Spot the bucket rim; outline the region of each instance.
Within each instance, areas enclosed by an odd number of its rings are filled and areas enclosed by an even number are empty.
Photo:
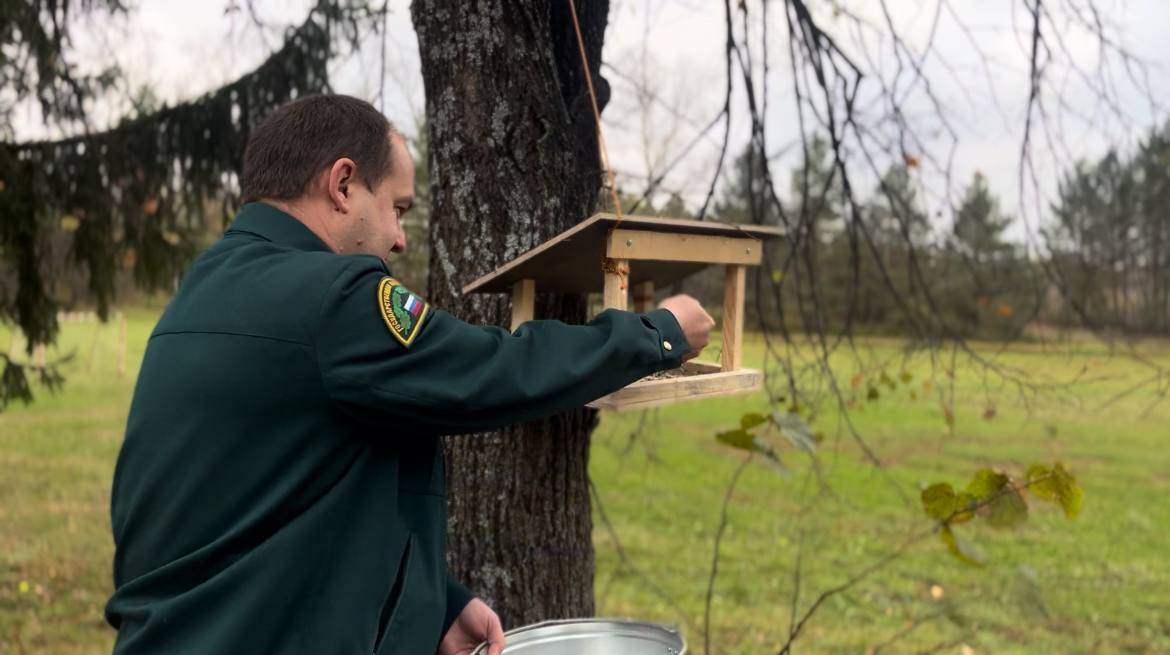
[[[589,617],[585,618],[547,620],[533,624],[512,629],[505,632],[505,636],[510,641],[515,637],[520,637],[527,634],[551,628],[570,626],[579,626],[585,628],[607,625],[620,629],[624,629],[632,633],[643,632],[648,630],[660,632],[662,636],[676,639],[679,647],[675,655],[687,655],[688,651],[686,643],[677,625],[652,622],[628,618],[614,617]],[[486,655],[489,642],[483,642],[473,651],[471,655]]]

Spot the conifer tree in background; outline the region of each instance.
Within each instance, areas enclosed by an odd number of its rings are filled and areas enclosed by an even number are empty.
[[[15,92],[0,108],[0,168],[0,320],[13,322],[27,338],[27,353],[58,338],[57,312],[69,308],[57,287],[65,275],[80,270],[86,276],[89,295],[104,319],[114,299],[116,273],[127,270],[141,289],[168,288],[192,258],[208,225],[222,225],[236,208],[235,196],[244,147],[251,129],[272,110],[296,96],[328,90],[327,63],[341,41],[355,45],[365,32],[380,24],[380,15],[356,0],[323,0],[313,7],[305,21],[287,32],[284,44],[249,74],[194,100],[127,117],[108,130],[92,131],[86,118],[95,97],[116,79],[117,70],[82,77],[68,55],[72,33],[82,21],[98,20],[127,10],[119,0],[39,0],[4,3],[0,31],[0,86]],[[13,400],[31,401],[30,372],[51,387],[63,381],[54,364],[42,367],[1,352],[0,411]],[[25,101],[36,102],[46,123],[74,135],[58,140],[14,143],[11,120],[15,107]],[[49,265],[57,259],[68,262],[64,269]]]

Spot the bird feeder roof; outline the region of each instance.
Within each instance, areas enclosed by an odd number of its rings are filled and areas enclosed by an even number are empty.
[[[464,294],[508,292],[516,282],[526,279],[535,280],[538,291],[587,293],[601,290],[604,283],[603,260],[607,255],[611,230],[620,229],[622,234],[651,233],[723,238],[722,243],[738,243],[739,239],[750,244],[783,236],[782,228],[774,227],[667,218],[654,218],[628,215],[619,220],[614,214],[599,213],[508,262],[494,271],[466,285],[463,290]],[[644,254],[631,263],[628,280],[631,285],[649,281],[658,287],[672,284],[719,261],[657,261]],[[620,253],[609,253],[610,257],[621,257]],[[634,243],[632,238],[621,243]],[[744,249],[751,252],[751,244]]]

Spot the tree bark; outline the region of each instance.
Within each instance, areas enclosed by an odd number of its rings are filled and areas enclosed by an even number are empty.
[[[425,87],[432,208],[429,289],[431,302],[470,322],[509,326],[509,296],[462,296],[460,287],[589,216],[597,200],[601,177],[595,130],[567,1],[563,0],[413,0],[412,17],[418,37]],[[597,422],[594,411],[580,410],[487,434],[450,438],[446,445],[449,491],[448,565],[453,575],[494,607],[507,627],[548,619],[592,615],[594,566],[587,468],[590,435]],[[577,3],[587,54],[602,103],[609,89],[598,73],[609,2],[589,0]],[[539,294],[535,317],[583,322],[586,304],[581,296]]]

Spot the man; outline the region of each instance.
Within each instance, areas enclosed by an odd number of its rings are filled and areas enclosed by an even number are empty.
[[[485,430],[574,408],[656,371],[677,366],[705,346],[713,322],[693,299],[676,296],[646,315],[608,310],[585,327],[533,320],[513,332],[463,323],[406,289],[389,274],[385,258],[407,248],[400,220],[412,205],[413,165],[403,140],[370,104],[345,96],[315,96],[285,105],[255,129],[246,149],[241,188],[245,204],[224,237],[198,258],[149,338],[111,491],[115,587],[105,617],[118,631],[115,653],[465,654],[486,639],[498,655],[505,643],[496,614],[445,573],[445,470],[438,436]]]

